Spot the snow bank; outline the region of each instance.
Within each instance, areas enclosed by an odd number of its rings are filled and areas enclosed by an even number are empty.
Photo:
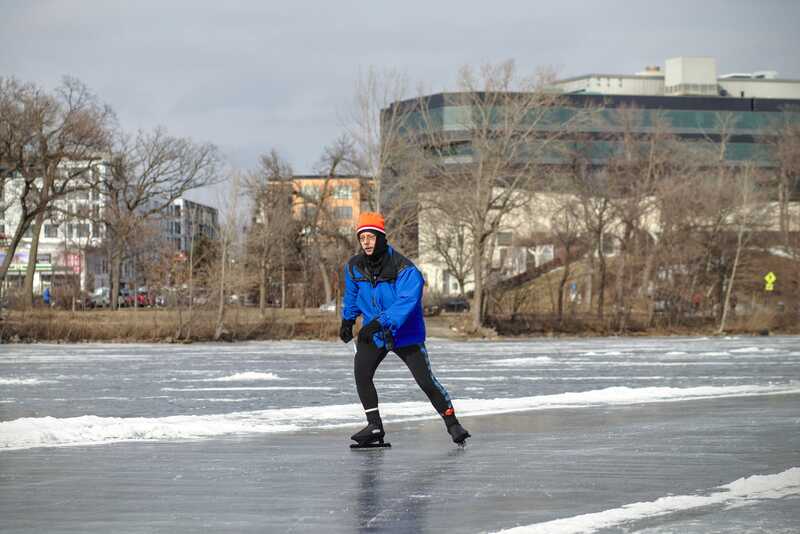
[[[711,506],[723,506],[733,508],[744,506],[768,499],[778,499],[790,496],[800,495],[800,468],[794,467],[780,473],[768,475],[756,475],[739,479],[729,484],[717,487],[705,495],[682,495],[662,497],[654,501],[631,503],[618,508],[498,531],[506,534],[528,534],[545,533],[552,534],[587,533],[613,527],[619,527],[628,523]]]
[[[212,415],[120,418],[89,415],[69,418],[40,417],[36,418],[23,418],[0,423],[0,451],[55,446],[96,445],[125,441],[173,440],[205,439],[229,435],[271,433],[346,426],[357,426],[363,423],[363,413],[360,404],[349,404],[240,412]],[[731,397],[785,394],[800,394],[800,384],[778,386],[746,386],[677,388],[661,387],[634,388],[614,387],[590,391],[526,397],[485,399],[465,399],[456,401],[456,408],[462,416],[495,414],[545,409],[576,408]],[[396,422],[438,418],[428,402],[381,403],[381,411],[386,421]]]

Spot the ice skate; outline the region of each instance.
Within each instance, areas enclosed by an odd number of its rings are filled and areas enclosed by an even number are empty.
[[[447,428],[449,434],[450,434],[453,441],[455,443],[461,447],[465,447],[467,438],[471,437],[470,433],[465,429],[458,423],[455,423]]]
[[[391,447],[391,444],[384,441],[385,432],[381,426],[370,423],[358,432],[352,435],[351,439],[357,442],[350,445],[350,449]]]

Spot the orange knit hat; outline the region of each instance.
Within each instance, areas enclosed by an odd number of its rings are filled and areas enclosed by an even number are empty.
[[[377,231],[385,235],[384,220],[383,216],[378,213],[372,212],[361,212],[358,218],[356,234],[359,234],[364,231],[369,230]]]

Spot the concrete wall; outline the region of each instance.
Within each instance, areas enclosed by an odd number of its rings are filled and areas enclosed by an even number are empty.
[[[725,90],[730,97],[757,98],[794,99],[800,99],[800,81],[786,80],[731,79],[720,79],[719,84],[720,88]]]

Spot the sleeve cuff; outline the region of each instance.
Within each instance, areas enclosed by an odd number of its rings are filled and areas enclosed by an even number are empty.
[[[377,318],[382,328],[392,328],[392,325],[385,313],[381,313]]]

